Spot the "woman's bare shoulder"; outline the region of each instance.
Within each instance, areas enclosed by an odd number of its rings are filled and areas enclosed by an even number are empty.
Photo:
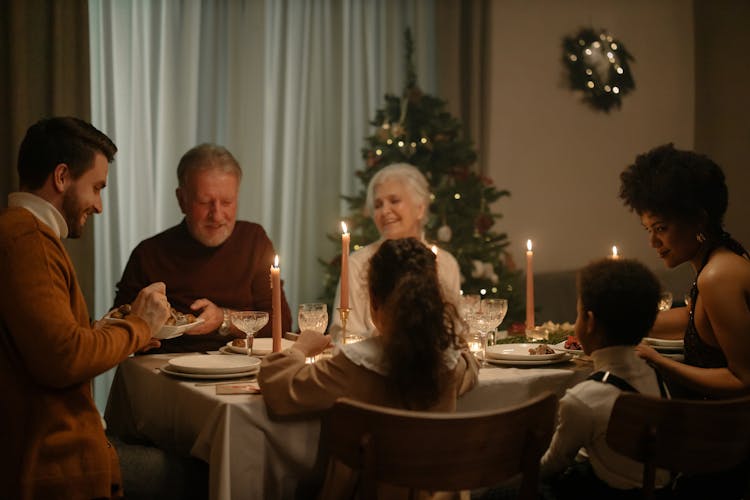
[[[719,286],[725,286],[728,284],[739,286],[745,290],[750,290],[750,260],[746,258],[728,250],[723,249],[714,253],[701,272],[698,278],[698,285],[699,289],[708,287]]]

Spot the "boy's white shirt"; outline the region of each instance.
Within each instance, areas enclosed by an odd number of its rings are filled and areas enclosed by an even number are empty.
[[[594,471],[598,478],[615,488],[628,489],[641,487],[643,472],[642,465],[611,450],[605,440],[610,415],[615,401],[622,391],[613,385],[596,381],[586,380],[569,389],[559,403],[557,427],[551,443],[541,462],[542,477],[549,478],[558,475],[573,464],[580,448],[585,448]],[[591,355],[594,366],[594,372],[607,371],[625,380],[642,394],[660,397],[661,395],[654,370],[642,359],[637,356],[632,346],[615,346],[596,350]],[[668,471],[657,469],[656,487],[666,486],[670,479]]]

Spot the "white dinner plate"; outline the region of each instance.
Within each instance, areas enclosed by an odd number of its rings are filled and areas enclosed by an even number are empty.
[[[169,375],[183,378],[216,380],[236,378],[248,376],[258,373],[259,368],[240,372],[230,373],[208,373],[204,374],[198,373],[191,373],[181,372],[173,369],[167,364],[163,365],[159,370]],[[221,356],[213,356],[217,358]]]
[[[171,339],[182,335],[183,333],[204,322],[204,319],[199,319],[194,322],[182,325],[164,325],[154,337],[155,338],[161,340]],[[120,322],[124,322],[125,320],[118,318],[112,318],[107,315],[104,320],[115,323]]]
[[[560,353],[560,357],[551,359],[533,359],[523,360],[501,359],[495,359],[488,357],[486,362],[493,364],[505,366],[540,366],[566,362],[572,359],[572,355],[565,353]]]
[[[649,346],[651,347],[658,352],[663,353],[680,353],[684,351],[684,347],[682,346],[670,347],[666,346],[653,345]]]
[[[256,356],[263,356],[272,352],[272,338],[254,338],[253,341],[252,354]],[[246,348],[232,345],[232,340],[226,343],[227,350],[228,350],[234,353],[241,354],[247,354]],[[292,346],[294,342],[290,340],[282,338],[281,341],[281,349],[284,350]]]
[[[684,360],[684,354],[680,353],[660,353],[664,356],[668,358],[674,359],[676,361],[683,362]]]
[[[170,359],[167,364],[172,371],[195,374],[223,374],[245,372],[258,369],[260,362],[258,358],[247,356],[243,357],[235,356],[186,355],[188,356],[180,356]]]
[[[565,348],[565,345],[566,341],[561,341],[560,343],[552,345],[551,347],[556,350],[559,351],[572,354],[581,355],[585,355],[584,351],[581,349],[571,349]]]
[[[164,340],[174,338],[181,335],[185,332],[204,322],[204,319],[201,318],[191,323],[180,325],[164,325],[157,334],[155,338]]]
[[[527,343],[520,343],[518,344],[499,344],[488,346],[486,350],[488,359],[524,361],[529,360],[552,360],[564,356],[564,353],[557,352],[550,354],[545,354],[537,355],[529,353],[529,349],[536,347],[541,344]]]
[[[678,340],[662,339],[646,337],[643,340],[648,344],[654,346],[667,347],[678,348],[676,347],[683,348],[684,346],[684,341],[681,339]]]

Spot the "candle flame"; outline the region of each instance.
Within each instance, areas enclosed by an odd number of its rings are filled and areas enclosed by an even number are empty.
[[[618,250],[616,246],[613,246],[612,249],[612,256],[616,258],[617,256],[618,258]]]
[[[345,222],[343,220],[341,223],[342,231],[345,235],[348,231],[347,226]]]
[[[532,243],[530,239],[528,240],[527,241],[527,249],[528,251],[532,251]]]
[[[274,263],[273,267],[276,268],[280,267],[279,266],[279,257],[277,254],[274,259]]]
[[[431,251],[436,255],[438,254],[438,247],[436,245],[432,245],[431,247]]]

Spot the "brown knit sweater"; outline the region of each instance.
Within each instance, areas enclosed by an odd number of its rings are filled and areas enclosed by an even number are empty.
[[[0,295],[0,392],[3,400],[0,406],[0,427],[3,436],[0,457],[0,497],[18,499],[52,499],[105,498],[122,495],[119,465],[115,451],[106,439],[100,417],[91,396],[91,378],[115,366],[131,353],[147,344],[151,336],[149,327],[142,319],[134,317],[116,325],[109,324],[97,329],[91,327],[88,311],[71,261],[62,243],[52,230],[23,208],[10,208],[0,212],[0,283],[4,291]]]

